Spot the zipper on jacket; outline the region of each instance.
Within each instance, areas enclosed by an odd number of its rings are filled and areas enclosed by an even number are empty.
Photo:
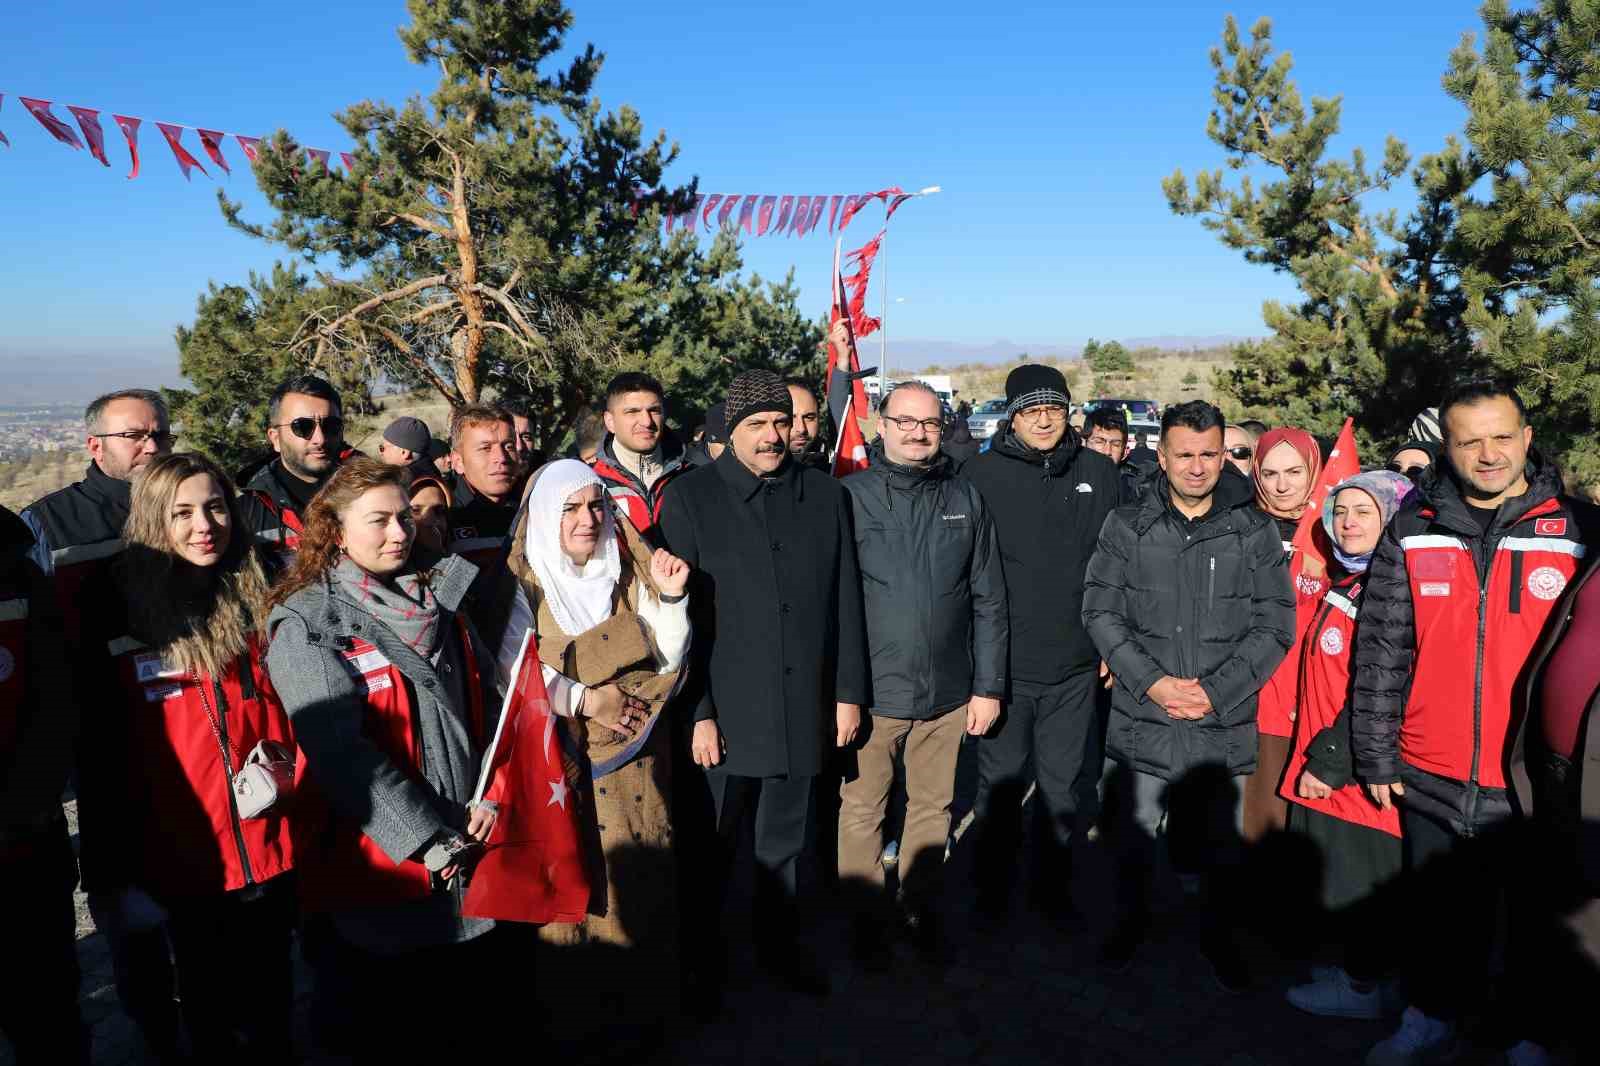
[[[230,822],[246,885],[250,888],[256,884],[246,847],[244,836],[234,793],[234,771],[227,745],[226,698],[220,679],[213,679],[213,690],[217,701],[216,714],[218,725],[218,745],[226,777]]]
[[[1477,632],[1475,646],[1475,665],[1473,715],[1473,739],[1467,791],[1463,811],[1465,836],[1475,835],[1475,816],[1479,791],[1479,767],[1482,745],[1482,695],[1488,603],[1488,589],[1492,567],[1491,537],[1487,531],[1479,541],[1478,557],[1475,561],[1479,588]],[[1491,530],[1498,519],[1491,520]]]
[[[1215,560],[1215,556],[1209,557],[1208,594],[1208,612],[1214,611],[1215,571],[1216,573]]]

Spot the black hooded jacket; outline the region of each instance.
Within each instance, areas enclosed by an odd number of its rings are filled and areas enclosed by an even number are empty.
[[[964,705],[972,695],[1004,697],[1008,628],[1005,583],[992,519],[982,497],[966,478],[955,475],[950,458],[940,453],[926,470],[890,463],[879,440],[871,446],[869,467],[842,480],[852,502],[854,535],[862,584],[872,683],[871,713],[884,717],[925,720]]]
[[[1104,526],[1088,574],[1082,619],[1116,679],[1107,743],[1107,753],[1125,766],[1173,781],[1200,765],[1224,765],[1232,775],[1254,770],[1257,744],[1257,693],[1293,644],[1294,601],[1279,530],[1270,518],[1256,508],[1252,489],[1244,478],[1220,477],[1209,513],[1189,521],[1173,507],[1165,474],[1152,475],[1138,501],[1118,508]],[[1198,720],[1175,720],[1146,696],[1151,685],[1163,677],[1198,678],[1214,710]]]
[[[1108,458],[1082,446],[1070,430],[1054,450],[1043,454],[1020,442],[1003,421],[990,448],[964,465],[961,473],[978,488],[994,520],[1007,586],[1010,629],[1009,679],[1051,684],[1096,664],[1098,655],[1080,619],[1085,570],[1105,519],[1117,505],[1120,492],[1118,471]]]

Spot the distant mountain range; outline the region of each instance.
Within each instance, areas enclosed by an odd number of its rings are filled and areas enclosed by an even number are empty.
[[[1071,359],[1081,356],[1084,342],[1022,343],[1002,339],[986,343],[973,343],[914,339],[898,340],[891,338],[887,345],[891,371],[904,367],[915,368],[1010,362],[1025,354],[1038,357]],[[1151,348],[1172,351],[1223,347],[1249,338],[1235,335],[1194,336],[1167,335],[1163,336],[1100,339],[1117,339],[1128,349]],[[864,364],[873,366],[880,357],[880,348],[870,336],[862,345],[861,357]]]

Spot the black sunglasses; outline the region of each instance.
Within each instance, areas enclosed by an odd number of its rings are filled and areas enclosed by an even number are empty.
[[[1247,460],[1251,458],[1253,454],[1253,448],[1250,446],[1239,446],[1227,449],[1229,456],[1236,460]]]
[[[325,439],[331,441],[342,440],[344,423],[339,415],[323,417],[301,417],[271,428],[289,428],[294,435],[300,439],[309,441],[314,435],[319,424],[322,428]]]
[[[1387,471],[1401,474],[1411,480],[1415,481],[1429,468],[1419,465],[1412,465],[1402,468],[1398,463],[1391,463],[1386,466]]]

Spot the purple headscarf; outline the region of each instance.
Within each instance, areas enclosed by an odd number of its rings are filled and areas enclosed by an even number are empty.
[[[1358,489],[1369,495],[1378,506],[1383,526],[1387,526],[1415,488],[1414,483],[1401,474],[1386,470],[1373,470],[1354,475],[1338,483],[1324,500],[1322,520],[1337,560],[1350,573],[1364,573],[1370,563],[1372,552],[1356,556],[1346,555],[1339,546],[1334,527],[1334,505],[1339,493],[1346,489]]]

